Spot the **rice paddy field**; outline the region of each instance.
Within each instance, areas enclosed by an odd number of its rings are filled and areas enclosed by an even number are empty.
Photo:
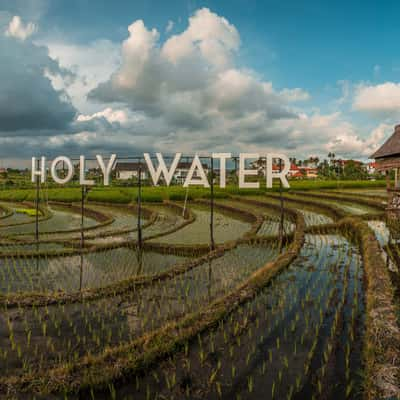
[[[308,188],[300,187],[284,193],[257,191],[228,191],[211,200],[208,192],[194,189],[189,197],[173,188],[169,198],[165,198],[166,189],[146,193],[139,209],[133,193],[114,190],[106,195],[96,191],[83,207],[71,188],[63,198],[62,189],[40,202],[38,215],[31,195],[21,196],[19,202],[9,193],[1,195],[0,218],[0,399],[144,399],[400,399],[400,237],[388,222],[385,212],[385,192],[380,188]]]

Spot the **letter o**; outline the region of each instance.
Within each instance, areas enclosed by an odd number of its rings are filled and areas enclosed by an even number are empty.
[[[72,163],[70,159],[67,157],[63,156],[59,156],[54,159],[51,165],[51,175],[54,181],[59,184],[65,184],[71,180],[73,176],[74,172],[74,168]],[[56,167],[59,162],[64,162],[66,163],[68,172],[65,178],[60,178],[57,173]]]

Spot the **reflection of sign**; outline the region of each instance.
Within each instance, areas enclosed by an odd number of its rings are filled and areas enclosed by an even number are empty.
[[[283,187],[289,188],[289,184],[286,178],[290,168],[290,163],[288,157],[282,154],[269,154],[265,155],[266,161],[265,166],[266,186],[271,189],[273,178],[277,178],[281,180]],[[171,164],[168,169],[161,153],[156,153],[158,165],[154,165],[149,153],[144,153],[143,156],[145,163],[153,182],[157,186],[162,175],[165,183],[169,186],[182,155],[181,153],[176,153]],[[66,184],[73,178],[74,172],[74,167],[71,159],[65,156],[59,156],[52,161],[50,165],[50,173],[53,180],[59,184]],[[246,182],[246,176],[254,176],[258,175],[258,170],[254,169],[246,169],[246,161],[260,158],[260,154],[256,153],[240,153],[238,175],[240,188],[259,188],[259,181]],[[201,185],[204,187],[210,187],[209,182],[201,162],[199,156],[195,154],[183,185],[185,187],[192,185]],[[106,164],[101,155],[96,155],[97,164],[101,171],[103,176],[103,183],[106,187],[110,182],[110,174],[115,164],[117,156],[113,153]],[[43,157],[39,160],[32,156],[32,182],[39,178],[43,184],[47,178],[46,158]],[[219,185],[222,189],[226,187],[226,161],[232,157],[231,153],[212,153],[211,158],[219,161]],[[79,170],[80,178],[79,180],[81,185],[94,185],[94,181],[85,178],[85,157],[80,155]],[[281,171],[273,170],[273,159],[279,159],[283,161]],[[60,177],[58,168],[60,163],[63,163],[66,172],[66,176]]]

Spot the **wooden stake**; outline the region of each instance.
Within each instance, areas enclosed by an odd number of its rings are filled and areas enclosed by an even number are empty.
[[[213,163],[213,159],[211,156],[211,174],[210,195],[211,193],[210,200],[210,247],[212,252],[215,248],[214,233],[214,181],[213,177],[214,173]]]

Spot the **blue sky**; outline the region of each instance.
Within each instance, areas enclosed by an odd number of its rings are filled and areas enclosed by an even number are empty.
[[[397,51],[400,32],[398,20],[400,5],[395,2],[252,1],[149,1],[61,0],[0,0],[0,44],[6,67],[0,69],[3,80],[16,83],[16,88],[6,85],[0,98],[7,115],[3,124],[0,110],[0,143],[8,156],[15,147],[14,159],[26,156],[13,142],[29,141],[31,147],[53,155],[62,152],[126,151],[127,145],[137,149],[172,151],[178,145],[186,151],[204,152],[226,148],[231,151],[253,150],[282,151],[294,156],[324,155],[331,150],[343,157],[366,158],[393,130],[393,126],[400,121],[400,55]],[[46,98],[60,98],[60,104],[52,100],[55,115],[65,116],[65,120],[57,124],[45,120]],[[18,100],[29,88],[43,94],[40,105],[23,97],[19,106]],[[37,65],[36,75],[20,67],[17,75],[13,63]],[[34,111],[43,121],[30,129]],[[25,72],[27,85],[19,91],[18,83]],[[10,119],[9,114],[15,115],[15,125]],[[28,122],[21,127],[21,119]]]

